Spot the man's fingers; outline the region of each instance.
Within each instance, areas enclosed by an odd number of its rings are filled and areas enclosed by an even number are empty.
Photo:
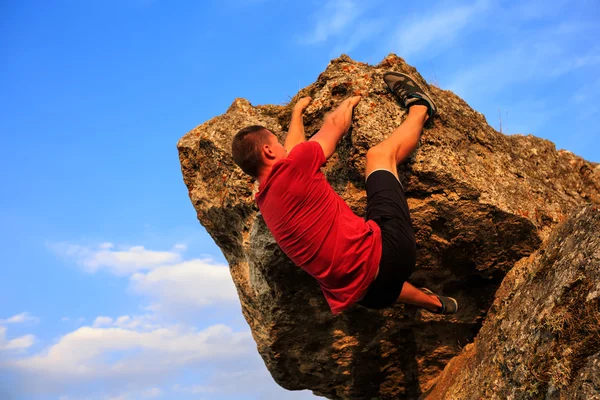
[[[362,97],[360,96],[354,96],[349,98],[345,101],[348,101],[348,104],[353,108],[359,103]]]
[[[298,100],[295,106],[296,107],[303,109],[307,107],[308,105],[312,100],[312,99],[309,95]]]

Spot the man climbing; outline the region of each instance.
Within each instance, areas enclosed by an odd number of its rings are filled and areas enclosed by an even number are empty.
[[[310,96],[300,99],[294,107],[288,133],[282,146],[274,134],[264,127],[256,125],[244,128],[235,135],[232,145],[233,160],[240,168],[259,182],[259,190],[255,198],[266,224],[283,252],[297,265],[316,278],[333,313],[338,314],[355,303],[374,309],[390,307],[397,301],[414,305],[439,314],[451,314],[458,310],[456,299],[437,295],[425,288],[418,289],[407,281],[416,264],[416,243],[405,195],[398,177],[397,165],[415,150],[426,121],[435,117],[436,106],[409,75],[389,71],[382,76],[386,84],[408,110],[408,117],[388,138],[368,150],[366,157],[366,183],[367,203],[365,219],[358,217],[328,183],[320,169],[334,152],[339,141],[351,126],[353,109],[362,100],[360,96],[351,97],[343,101],[334,111],[327,115],[320,130],[308,142],[305,137],[302,114],[311,100]]]

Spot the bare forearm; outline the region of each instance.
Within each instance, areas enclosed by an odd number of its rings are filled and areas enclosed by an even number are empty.
[[[288,153],[290,152],[295,145],[306,141],[305,133],[303,123],[303,112],[312,99],[310,96],[306,96],[299,99],[294,106],[292,110],[292,115],[288,132],[284,142],[284,147]]]
[[[344,119],[334,115],[329,115],[325,119],[321,128],[317,134],[310,139],[315,140],[321,144],[326,158],[328,159],[334,153],[337,146],[343,135],[347,132],[349,125],[345,123]]]
[[[306,141],[305,133],[304,129],[303,120],[302,109],[293,109],[292,115],[289,128],[284,144],[285,149],[289,152],[295,145]]]
[[[347,132],[351,125],[353,109],[360,100],[360,96],[355,96],[344,101],[339,107],[326,117],[322,127],[311,139],[319,142],[327,159],[335,152],[335,149],[342,136]]]

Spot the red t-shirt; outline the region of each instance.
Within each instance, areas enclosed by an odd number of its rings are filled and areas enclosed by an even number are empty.
[[[270,175],[261,184],[255,198],[266,224],[283,252],[297,265],[316,278],[333,313],[339,313],[358,300],[368,287],[375,277],[381,256],[381,232],[379,227],[374,221],[366,221],[354,214],[350,208],[329,184],[319,168],[327,162],[321,145],[313,140],[296,145],[285,159],[278,161],[272,168]]]

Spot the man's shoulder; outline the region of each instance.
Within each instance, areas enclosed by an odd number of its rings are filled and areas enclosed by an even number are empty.
[[[289,153],[287,159],[295,166],[308,169],[313,171],[325,164],[326,160],[323,149],[319,143],[315,141],[308,141],[297,144]]]
[[[316,141],[312,141],[308,140],[310,141],[305,141],[297,144],[291,149],[287,157],[291,156],[304,152],[312,152],[318,150],[315,146],[321,147],[320,146]]]

